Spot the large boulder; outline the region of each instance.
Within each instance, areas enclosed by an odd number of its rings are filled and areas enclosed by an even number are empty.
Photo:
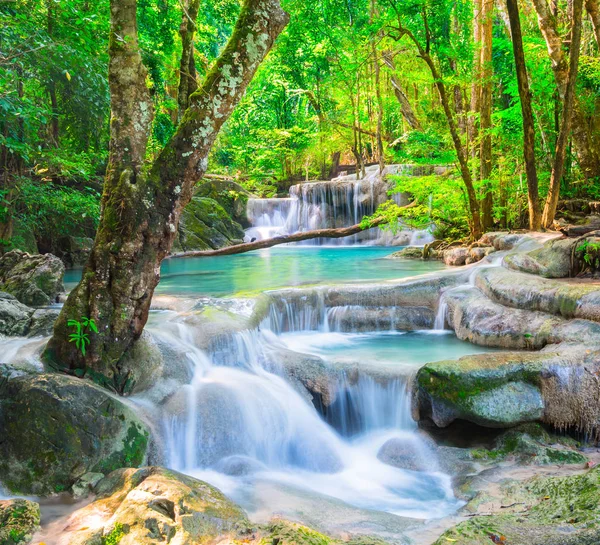
[[[250,525],[243,510],[229,500],[217,489],[206,483],[176,472],[157,467],[147,467],[139,469],[120,469],[110,474],[96,485],[97,500],[74,513],[67,521],[59,545],[90,545],[116,543],[120,545],[153,545],[157,543],[175,543],[179,545],[209,545],[223,539],[225,543],[230,543],[229,539],[242,539],[249,531]],[[97,523],[90,526],[89,521],[92,516]]]
[[[446,265],[453,266],[461,266],[465,264],[469,256],[469,249],[465,247],[457,247],[443,251],[443,261]]]
[[[600,351],[587,349],[584,345],[558,346],[553,351],[531,352],[503,352],[466,356],[459,359],[427,364],[419,370],[416,380],[417,387],[414,395],[415,417],[419,419],[430,418],[442,428],[459,418],[487,427],[496,428],[511,427],[525,422],[540,421],[550,424],[560,429],[574,428],[593,435],[600,425],[600,403],[596,375],[600,370]]]
[[[46,495],[67,490],[83,475],[90,472],[105,474],[121,467],[138,466],[146,460],[150,431],[127,406],[100,388],[84,380],[57,374],[15,376],[5,367],[0,375],[0,482],[15,492]]]
[[[246,211],[248,200],[252,195],[239,184],[231,180],[207,180],[196,187],[195,196],[208,198],[218,202],[220,206],[224,209],[231,219],[245,227],[249,227]]]
[[[19,250],[13,250],[0,257],[0,289],[12,294],[23,304],[34,307],[45,306],[56,301],[59,294],[64,291],[63,280],[65,268],[61,260],[52,254],[39,255],[31,255]]]
[[[36,530],[40,527],[40,508],[38,504],[32,501],[21,499],[15,499],[13,500],[0,500],[0,545],[25,545],[30,543]]]
[[[183,212],[180,220],[178,236],[174,248],[186,251],[216,249],[243,241],[244,232],[240,224],[234,221],[218,202],[210,198],[194,196]]]

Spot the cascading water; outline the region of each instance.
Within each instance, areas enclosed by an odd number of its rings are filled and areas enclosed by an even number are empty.
[[[248,493],[248,487],[267,482],[336,498],[361,508],[382,510],[401,515],[422,518],[441,516],[457,508],[448,477],[440,473],[403,470],[383,463],[376,457],[380,449],[390,438],[419,443],[410,414],[407,380],[401,377],[388,381],[379,381],[367,375],[350,377],[341,371],[331,372],[332,389],[338,392],[337,400],[321,412],[293,387],[277,360],[280,350],[290,350],[283,339],[266,328],[229,335],[214,343],[208,355],[194,346],[194,331],[190,326],[180,325],[172,334],[171,341],[193,365],[193,378],[162,404],[162,425],[168,466],[213,482],[242,504]],[[325,319],[322,314],[315,322]],[[429,490],[423,497],[421,490]]]
[[[318,229],[347,227],[359,223],[363,217],[374,214],[379,205],[390,199],[389,193],[392,186],[379,174],[378,166],[368,167],[364,178],[356,180],[354,176],[342,176],[327,182],[309,182],[295,185],[290,188],[290,199],[249,199],[248,204],[248,218],[252,225],[246,234],[246,240],[270,238],[274,236]],[[418,231],[401,230],[398,234],[374,228],[350,237],[329,240],[313,239],[302,244],[352,245],[360,243],[382,245],[422,245],[432,240],[431,235],[428,230]],[[413,165],[392,165],[385,168],[384,174],[408,174],[414,170]],[[395,193],[390,197],[400,206],[408,203],[407,194]]]

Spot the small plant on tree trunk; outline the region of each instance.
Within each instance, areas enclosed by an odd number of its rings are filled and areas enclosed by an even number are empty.
[[[83,316],[80,321],[72,319],[68,321],[68,327],[74,327],[76,332],[69,334],[69,342],[75,342],[76,346],[81,352],[84,357],[86,353],[86,345],[90,345],[89,333],[91,332],[98,333],[98,329],[94,320]]]

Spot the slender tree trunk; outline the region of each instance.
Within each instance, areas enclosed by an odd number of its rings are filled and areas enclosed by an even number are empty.
[[[180,60],[180,78],[178,92],[178,121],[180,121],[185,111],[189,105],[189,99],[192,94],[197,88],[197,84],[194,54],[194,37],[196,29],[196,22],[200,4],[200,0],[190,0],[182,5],[182,20],[179,33],[180,32],[182,47],[182,52]]]
[[[468,135],[471,146],[471,157],[476,160],[479,155],[479,151],[480,147],[477,142],[478,136],[478,127],[481,99],[481,85],[482,69],[481,62],[482,40],[482,23],[481,25],[483,0],[474,0],[473,25],[473,36],[474,48],[472,66],[472,79],[471,90],[470,113],[468,125]],[[474,168],[473,172],[478,174],[478,170]]]
[[[494,4],[494,0],[482,0],[481,29],[481,72],[482,78],[480,90],[481,91],[480,110],[480,179],[484,181],[484,195],[482,199],[482,222],[484,230],[491,229],[493,222],[493,193],[490,181],[492,170],[492,141],[491,134],[492,122],[491,118],[492,112],[492,39]]]
[[[377,154],[380,173],[383,173],[385,166],[385,160],[382,134],[383,128],[383,116],[384,114],[380,80],[380,69],[379,60],[374,41],[372,44],[372,49],[374,66],[375,82],[375,87],[377,107],[377,130],[376,128]]]
[[[597,45],[600,47],[600,6],[598,0],[585,0],[585,6],[591,20]]]
[[[400,106],[401,112],[406,121],[412,129],[422,131],[422,126],[418,119],[400,82],[394,73],[396,68],[391,54],[389,52],[383,54],[383,60],[392,73],[391,72],[390,80],[397,100]]]
[[[568,79],[569,63],[565,53],[562,38],[558,30],[556,18],[545,0],[533,0],[538,19],[538,25],[546,43],[551,62],[560,101],[565,100]],[[594,177],[600,175],[600,140],[591,133],[589,123],[576,96],[573,103],[572,126],[572,134],[573,144],[579,165],[585,177]]]
[[[50,121],[51,127],[50,135],[52,146],[57,147],[59,146],[59,116],[58,103],[56,91],[56,85],[52,75],[48,87],[48,92],[50,99],[52,116]],[[54,32],[54,27],[56,15],[57,4],[51,0],[47,2],[47,28],[48,36],[53,40]]]
[[[123,393],[131,390],[134,377],[124,363],[123,356],[140,336],[146,323],[152,295],[160,277],[160,264],[170,251],[182,211],[191,198],[194,185],[206,171],[208,154],[221,127],[236,106],[257,69],[289,19],[276,0],[245,0],[231,38],[199,90],[190,96],[190,104],[175,134],[150,167],[142,169],[152,114],[152,105],[145,82],[146,72],[141,60],[137,39],[136,0],[112,0],[109,75],[112,110],[109,161],[102,200],[102,212],[95,242],[81,281],[71,293],[62,310],[44,354],[45,360],[54,367],[81,375],[88,374],[97,381]],[[79,319],[83,316],[94,318],[100,333],[90,335],[91,342],[84,357],[68,339],[67,319]]]
[[[512,41],[523,121],[524,145],[524,156],[526,169],[528,190],[529,218],[529,228],[535,232],[541,228],[541,214],[539,200],[538,180],[535,159],[535,134],[534,121],[531,103],[531,97],[525,61],[518,4],[518,0],[506,0],[507,8],[511,29]]]
[[[572,15],[570,56],[568,80],[565,93],[561,125],[556,145],[555,154],[549,189],[542,218],[542,224],[546,227],[550,227],[553,223],[559,198],[561,181],[563,176],[567,144],[571,128],[571,124],[575,94],[575,87],[578,70],[580,52],[583,0],[573,0],[572,5],[573,14]]]

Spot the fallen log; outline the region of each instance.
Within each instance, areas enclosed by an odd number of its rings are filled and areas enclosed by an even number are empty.
[[[254,250],[267,248],[282,244],[302,241],[317,238],[341,238],[354,235],[366,230],[380,226],[388,221],[383,218],[379,218],[370,223],[369,227],[362,227],[360,223],[349,227],[339,228],[327,228],[295,233],[290,235],[283,235],[271,238],[229,246],[220,249],[182,252],[171,255],[170,258],[195,257],[203,257],[238,254]]]

